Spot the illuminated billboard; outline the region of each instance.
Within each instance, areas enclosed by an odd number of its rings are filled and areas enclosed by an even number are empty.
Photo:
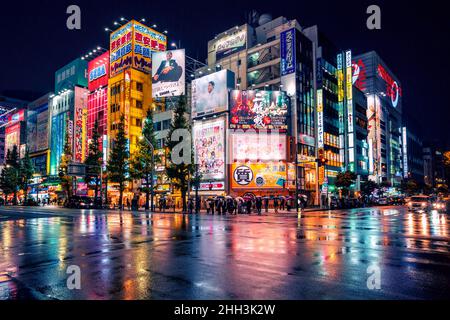
[[[286,160],[287,150],[286,136],[274,133],[268,134],[265,132],[261,132],[257,133],[253,131],[248,131],[246,132],[239,130],[230,133],[231,151],[229,159],[232,161],[275,161]]]
[[[199,167],[199,171],[202,176],[202,181],[219,180],[223,180],[225,176],[225,124],[226,120],[225,117],[215,118],[215,119],[199,121],[195,121],[193,125],[193,136],[194,156],[195,162]]]
[[[48,102],[37,108],[29,109],[27,113],[27,147],[30,153],[32,153],[43,150],[48,149]]]
[[[259,91],[251,90],[247,91],[233,90],[230,95],[230,129],[246,129],[250,128],[257,129],[288,129],[289,104],[289,100],[285,92],[279,91]]]
[[[12,150],[13,146],[16,145],[18,149],[18,153],[19,151],[20,143],[21,123],[19,122],[5,128],[5,154],[6,154],[8,150]]]
[[[108,85],[109,69],[109,52],[106,52],[89,62],[88,67],[88,89],[92,92],[100,87],[104,87]]]
[[[234,86],[234,73],[227,70],[221,70],[221,71],[207,75],[192,81],[192,118],[195,118],[214,114],[226,111],[228,110],[228,90]]]
[[[231,165],[231,188],[236,189],[281,189],[286,187],[288,172],[288,167],[286,163],[280,162],[272,162],[270,163],[235,163]]]
[[[296,69],[296,60],[295,37],[295,28],[285,31],[280,34],[280,39],[281,61],[281,77],[289,74],[295,73]]]
[[[126,69],[131,68],[147,73],[151,73],[151,54],[155,51],[165,51],[167,44],[167,37],[164,35],[144,25],[135,21],[131,21],[114,32],[110,36],[110,75],[114,76]]]
[[[234,33],[226,36],[220,39],[216,43],[216,50],[215,48],[216,56],[216,60],[222,59],[230,55],[243,50],[246,48],[247,38],[247,29],[241,29]]]
[[[55,93],[58,93],[60,90],[72,88],[76,85],[84,87],[88,86],[88,81],[86,75],[88,66],[87,61],[80,58],[78,58],[55,72]]]
[[[185,94],[185,52],[184,48],[179,50],[161,52],[154,52],[152,55],[152,63],[153,67],[152,72],[152,93],[154,98],[156,97],[179,96]]]

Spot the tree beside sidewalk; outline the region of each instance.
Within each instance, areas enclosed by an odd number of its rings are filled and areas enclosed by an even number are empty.
[[[84,180],[87,185],[89,185],[94,181],[94,190],[95,200],[97,200],[100,187],[100,180],[102,161],[103,157],[103,153],[100,148],[100,144],[101,136],[100,137],[98,118],[95,121],[92,135],[92,139],[90,141],[88,149],[88,155],[85,160],[85,162],[87,173]]]
[[[33,177],[34,171],[34,167],[30,157],[28,147],[24,156],[24,158],[20,161],[19,176],[19,183],[20,187],[24,192],[24,203],[27,204],[28,196],[28,188],[30,179]]]
[[[154,169],[155,165],[160,159],[155,153],[157,144],[155,130],[154,131],[153,113],[150,108],[147,112],[146,118],[144,122],[144,126],[142,130],[142,137],[139,139],[137,151],[135,152],[130,160],[130,175],[135,180],[145,180],[145,186],[141,189],[146,195],[145,209],[148,211],[149,207],[151,188],[152,173],[154,176]]]
[[[350,171],[345,171],[347,172],[341,172],[337,175],[335,183],[336,187],[341,189],[344,196],[348,196],[349,194],[350,188],[355,182],[357,178],[356,174]]]
[[[186,117],[187,110],[186,101],[186,96],[181,96],[178,101],[174,113],[174,117],[171,123],[170,128],[166,142],[166,146],[168,150],[168,157],[166,171],[168,176],[171,180],[173,186],[181,192],[183,212],[187,212],[187,204],[186,199],[188,188],[190,178],[194,172],[190,127]],[[184,159],[188,158],[187,161],[173,161],[176,159]],[[179,136],[180,131],[187,134],[184,136]],[[190,155],[183,154],[188,151]],[[175,140],[174,137],[180,138]],[[189,145],[185,144],[189,141]],[[183,145],[185,147],[179,147]]]
[[[123,210],[123,194],[125,190],[126,186],[126,182],[130,181],[129,172],[129,158],[128,141],[125,134],[125,120],[123,115],[122,115],[118,124],[118,130],[116,138],[112,142],[112,148],[107,165],[108,175],[108,179],[109,181],[117,184],[117,188],[119,191],[119,208]]]

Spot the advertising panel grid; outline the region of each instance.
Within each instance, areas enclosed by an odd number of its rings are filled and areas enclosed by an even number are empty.
[[[202,181],[221,180],[225,180],[225,132],[225,117],[221,117],[214,119],[194,122],[193,129],[194,156],[195,162],[199,168],[199,172],[202,176]]]

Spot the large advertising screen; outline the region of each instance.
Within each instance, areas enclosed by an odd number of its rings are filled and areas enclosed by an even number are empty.
[[[199,172],[202,176],[202,181],[221,180],[225,179],[225,117],[221,117],[211,120],[195,121],[193,125],[194,159],[199,168]]]
[[[230,157],[229,159],[233,161],[275,161],[286,160],[287,152],[286,136],[274,133],[268,134],[265,132],[256,133],[255,131],[249,131],[245,132],[241,130],[230,132],[231,149]]]
[[[281,77],[292,73],[295,73],[296,69],[296,60],[295,37],[295,29],[291,29],[285,31],[281,33],[280,38],[281,63]]]
[[[288,129],[289,104],[289,100],[285,92],[279,91],[259,91],[251,90],[247,91],[233,90],[230,95],[230,129],[247,129],[251,128],[256,129]]]
[[[30,153],[33,153],[39,151],[44,150],[48,148],[48,138],[47,134],[48,124],[48,104],[44,104],[44,105],[36,109],[32,110],[28,110],[27,119],[27,147]]]
[[[161,52],[154,52],[152,55],[152,93],[154,98],[156,97],[179,96],[185,94],[185,52],[184,48],[179,50]]]
[[[228,110],[228,89],[234,85],[234,74],[226,70],[221,70],[221,71],[196,79],[192,83],[192,118],[200,117],[226,111]]]
[[[231,167],[231,187],[234,189],[263,189],[267,188],[274,189],[281,189],[286,187],[287,177],[287,167],[286,163],[280,162],[274,162],[270,163],[234,163]]]
[[[241,29],[234,33],[226,36],[217,41],[216,46],[216,60],[222,59],[230,55],[245,49],[246,47],[247,33],[246,29]]]

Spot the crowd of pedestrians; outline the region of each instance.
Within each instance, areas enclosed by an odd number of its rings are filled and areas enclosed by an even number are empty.
[[[253,197],[244,197],[219,196],[215,197],[212,197],[195,201],[195,197],[188,200],[188,214],[197,213],[204,209],[207,214],[215,215],[213,214],[223,215],[228,214],[232,215],[243,214],[250,214],[255,213],[260,215],[264,212],[268,212],[272,208],[276,214],[280,211],[290,211],[295,208],[295,199],[291,197],[278,196],[272,197],[267,196],[263,197],[259,196]],[[306,201],[302,196],[299,200],[302,207],[306,207]]]

